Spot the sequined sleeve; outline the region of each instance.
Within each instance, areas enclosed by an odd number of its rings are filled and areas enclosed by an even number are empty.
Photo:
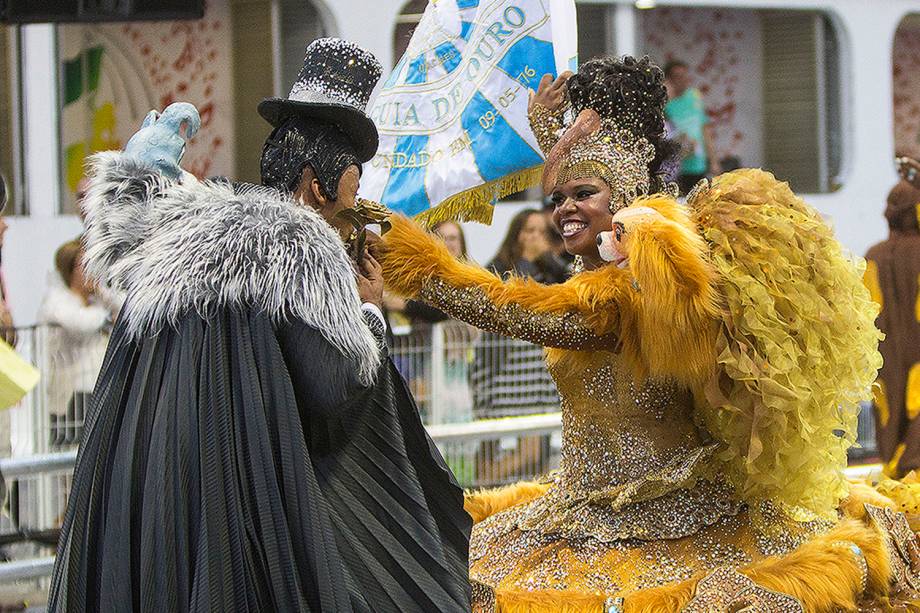
[[[597,334],[587,322],[582,314],[574,311],[559,314],[531,311],[517,304],[497,305],[490,299],[484,290],[477,286],[455,287],[435,277],[425,283],[417,296],[420,300],[443,311],[452,317],[481,329],[548,347],[579,350],[598,349],[615,349],[618,340],[614,334]]]
[[[539,146],[545,157],[548,156],[550,151],[559,139],[559,134],[563,127],[563,113],[550,111],[546,106],[536,102],[528,112],[528,117],[531,128],[537,140]]]
[[[567,349],[615,349],[618,345],[618,332],[622,294],[619,288],[624,272],[612,266],[583,273],[561,285],[542,285],[532,280],[514,277],[503,279],[477,265],[455,259],[440,241],[407,218],[395,215],[391,217],[391,230],[385,235],[378,253],[387,287],[398,295],[418,299],[442,311],[451,317],[485,330],[548,347]]]

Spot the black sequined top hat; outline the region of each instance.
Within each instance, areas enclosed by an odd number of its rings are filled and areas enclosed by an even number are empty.
[[[334,38],[324,38],[313,41],[307,48],[302,69],[287,98],[270,98],[262,101],[258,108],[260,115],[276,128],[290,116],[309,117],[329,122],[339,127],[351,140],[361,161],[366,162],[372,158],[378,148],[378,133],[373,121],[365,114],[370,95],[382,73],[382,68],[378,60],[371,53],[348,41]]]

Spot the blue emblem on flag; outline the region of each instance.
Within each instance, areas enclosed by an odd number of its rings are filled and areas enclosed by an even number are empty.
[[[574,64],[576,33],[573,0],[440,0],[429,4],[411,40],[407,50],[370,104],[370,114],[380,132],[380,146],[374,159],[365,166],[361,195],[432,223],[444,218],[490,222],[494,200],[537,183],[543,160],[527,119],[527,99],[545,73],[555,75]]]

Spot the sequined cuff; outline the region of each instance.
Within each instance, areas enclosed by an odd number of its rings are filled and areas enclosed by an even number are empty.
[[[535,103],[529,110],[528,117],[530,125],[544,156],[548,156],[549,152],[559,139],[559,134],[563,127],[563,111],[559,111],[555,112],[551,111],[545,106],[539,103]]]

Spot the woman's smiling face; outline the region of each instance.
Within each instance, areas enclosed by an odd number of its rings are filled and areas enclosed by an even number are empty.
[[[609,208],[611,194],[610,187],[601,179],[593,176],[571,180],[555,188],[551,196],[555,207],[552,216],[554,224],[563,238],[566,249],[569,253],[583,258],[587,267],[592,268],[603,264],[598,253],[597,237],[601,232],[610,231],[613,216]]]

